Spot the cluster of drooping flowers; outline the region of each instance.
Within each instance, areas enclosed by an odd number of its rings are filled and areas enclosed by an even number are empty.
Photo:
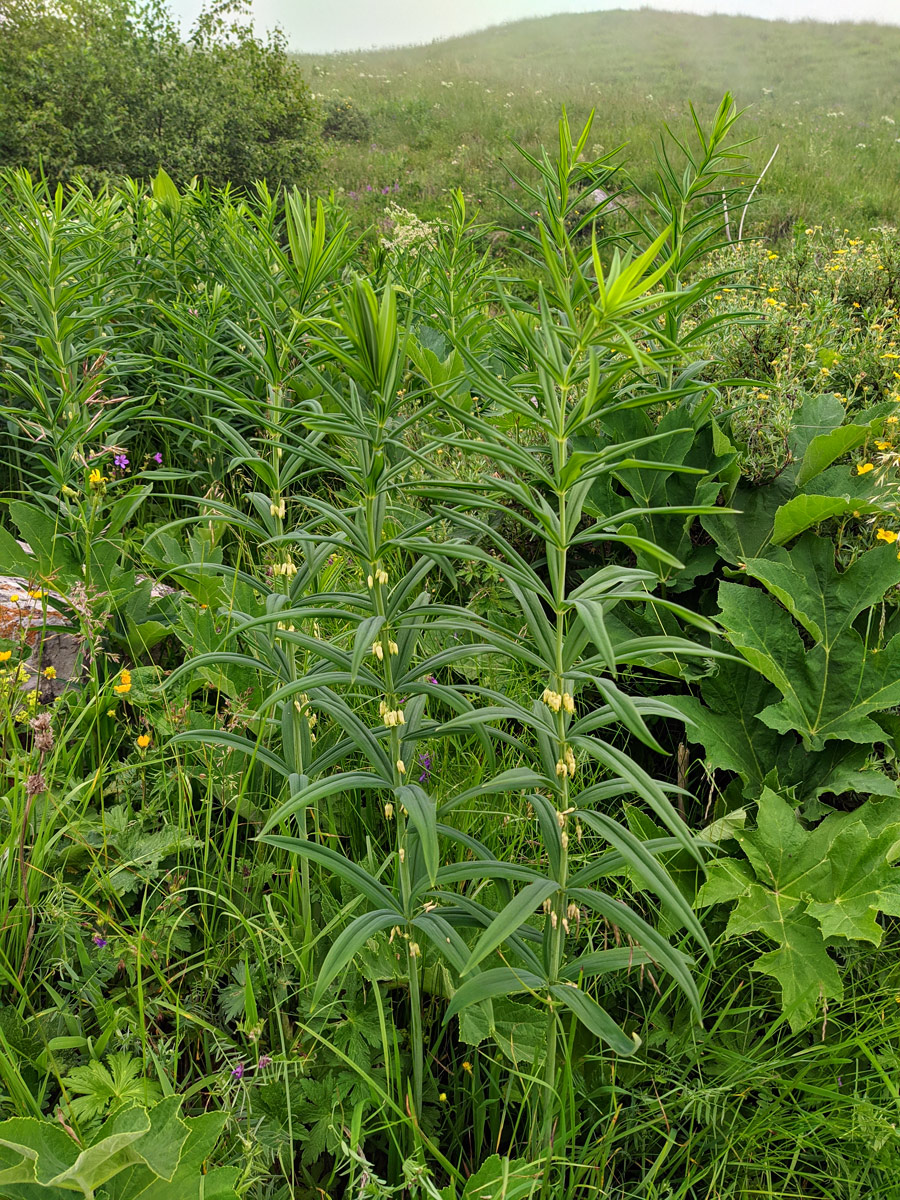
[[[374,642],[372,648],[372,654],[380,661],[384,661],[385,647],[391,656],[399,654],[398,644],[392,640],[386,641],[383,640]]]
[[[289,556],[284,562],[272,564],[272,573],[277,576],[283,576],[287,578],[291,578],[297,574],[297,567]]]
[[[557,777],[566,777],[573,778],[576,770],[576,763],[573,751],[570,745],[566,745],[563,757],[557,761],[555,769]]]
[[[374,588],[375,584],[386,585],[388,582],[388,574],[383,568],[377,568],[373,576],[371,573],[367,577],[367,586],[370,590]]]
[[[402,709],[391,709],[388,705],[386,701],[382,700],[379,705],[379,715],[381,716],[386,727],[391,728],[405,724],[405,717]]]
[[[574,699],[568,692],[560,693],[553,690],[548,687],[544,689],[541,698],[542,702],[546,705],[554,712],[558,713],[561,709],[566,713],[571,715],[575,713]]]
[[[294,702],[294,707],[297,713],[301,716],[305,714],[310,733],[310,738],[313,743],[316,741],[316,735],[314,731],[318,721],[318,716],[310,707],[308,694],[302,692],[299,697]]]

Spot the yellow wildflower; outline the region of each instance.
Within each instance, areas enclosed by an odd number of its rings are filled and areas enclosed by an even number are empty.
[[[0,663],[4,663],[9,661],[12,655],[12,650],[5,650],[0,652]]]
[[[897,531],[880,528],[877,531],[876,536],[877,540],[881,540],[891,544],[897,541],[898,537]]]
[[[46,679],[51,680],[56,679],[57,675],[56,669],[52,665],[47,667],[43,670],[43,674]]]
[[[139,749],[143,750],[149,747],[151,740],[150,736],[146,734],[141,734],[137,739],[137,745]]]
[[[866,474],[874,469],[874,464],[869,462],[865,462],[857,465],[857,471],[858,475]]]
[[[114,691],[118,694],[122,695],[126,694],[131,690],[132,682],[131,674],[127,669],[123,669],[120,675],[120,680],[118,684],[114,686]]]

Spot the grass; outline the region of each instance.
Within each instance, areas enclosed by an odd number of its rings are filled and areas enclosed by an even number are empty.
[[[596,108],[591,150],[611,150],[625,142],[639,182],[647,182],[662,121],[685,130],[685,100],[692,100],[701,113],[710,114],[725,90],[731,90],[744,113],[743,136],[756,138],[747,178],[760,172],[776,145],[780,145],[748,229],[781,237],[796,223],[833,225],[859,235],[876,225],[895,222],[900,205],[900,102],[896,66],[900,53],[900,27],[768,21],[742,17],[688,15],[642,10],[555,16],[523,21],[428,45],[299,59],[314,91],[326,107],[347,99],[365,120],[358,130],[346,121],[337,125],[359,135],[359,141],[331,140],[321,176],[323,188],[334,186],[366,222],[380,216],[382,189],[399,187],[391,198],[426,217],[438,211],[451,188],[460,187],[493,219],[509,219],[490,191],[508,186],[498,160],[514,161],[510,137],[531,150],[552,142],[560,107],[565,104],[575,124]]]

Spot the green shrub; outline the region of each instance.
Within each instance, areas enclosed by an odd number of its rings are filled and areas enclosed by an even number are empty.
[[[245,186],[262,177],[274,183],[306,182],[317,159],[313,100],[297,66],[289,58],[280,32],[258,40],[249,25],[226,21],[220,13],[202,13],[185,43],[170,13],[159,0],[142,7],[136,0],[67,0],[56,6],[45,0],[14,0],[4,8],[4,29],[0,49],[0,165],[24,166],[55,181],[81,176],[92,184],[123,175],[147,179],[162,165],[177,183],[199,176],[212,183]]]
[[[340,142],[362,142],[368,140],[371,134],[371,122],[369,116],[350,100],[341,99],[330,102],[326,108],[322,131],[324,137]]]

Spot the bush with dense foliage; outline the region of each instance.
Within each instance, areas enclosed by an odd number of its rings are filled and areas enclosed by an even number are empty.
[[[225,5],[203,13],[185,42],[167,8],[157,0],[145,6],[134,0],[8,0],[0,14],[0,166],[22,166],[53,181],[81,177],[94,184],[106,179],[129,176],[148,180],[161,166],[179,184],[197,176],[215,185],[247,186],[264,177],[273,184],[303,184],[316,161],[318,132],[314,103],[299,68],[288,56],[283,38],[277,31],[262,41],[239,19],[228,20]]]
[[[0,182],[0,400],[5,420],[0,638],[0,1197],[418,1200],[859,1199],[898,1191],[896,1062],[900,1061],[898,686],[897,308],[883,268],[897,254],[897,234],[882,230],[866,245],[811,228],[786,253],[728,243],[722,206],[744,202],[729,98],[660,159],[655,185],[629,200],[627,230],[593,236],[613,172],[563,120],[558,146],[518,173],[516,261],[500,260],[459,192],[444,219],[425,222],[391,202],[376,250],[354,240],[345,212],[292,191],[242,197],[157,176],[151,187],[51,189],[19,173]],[[64,670],[57,637],[75,650]]]

